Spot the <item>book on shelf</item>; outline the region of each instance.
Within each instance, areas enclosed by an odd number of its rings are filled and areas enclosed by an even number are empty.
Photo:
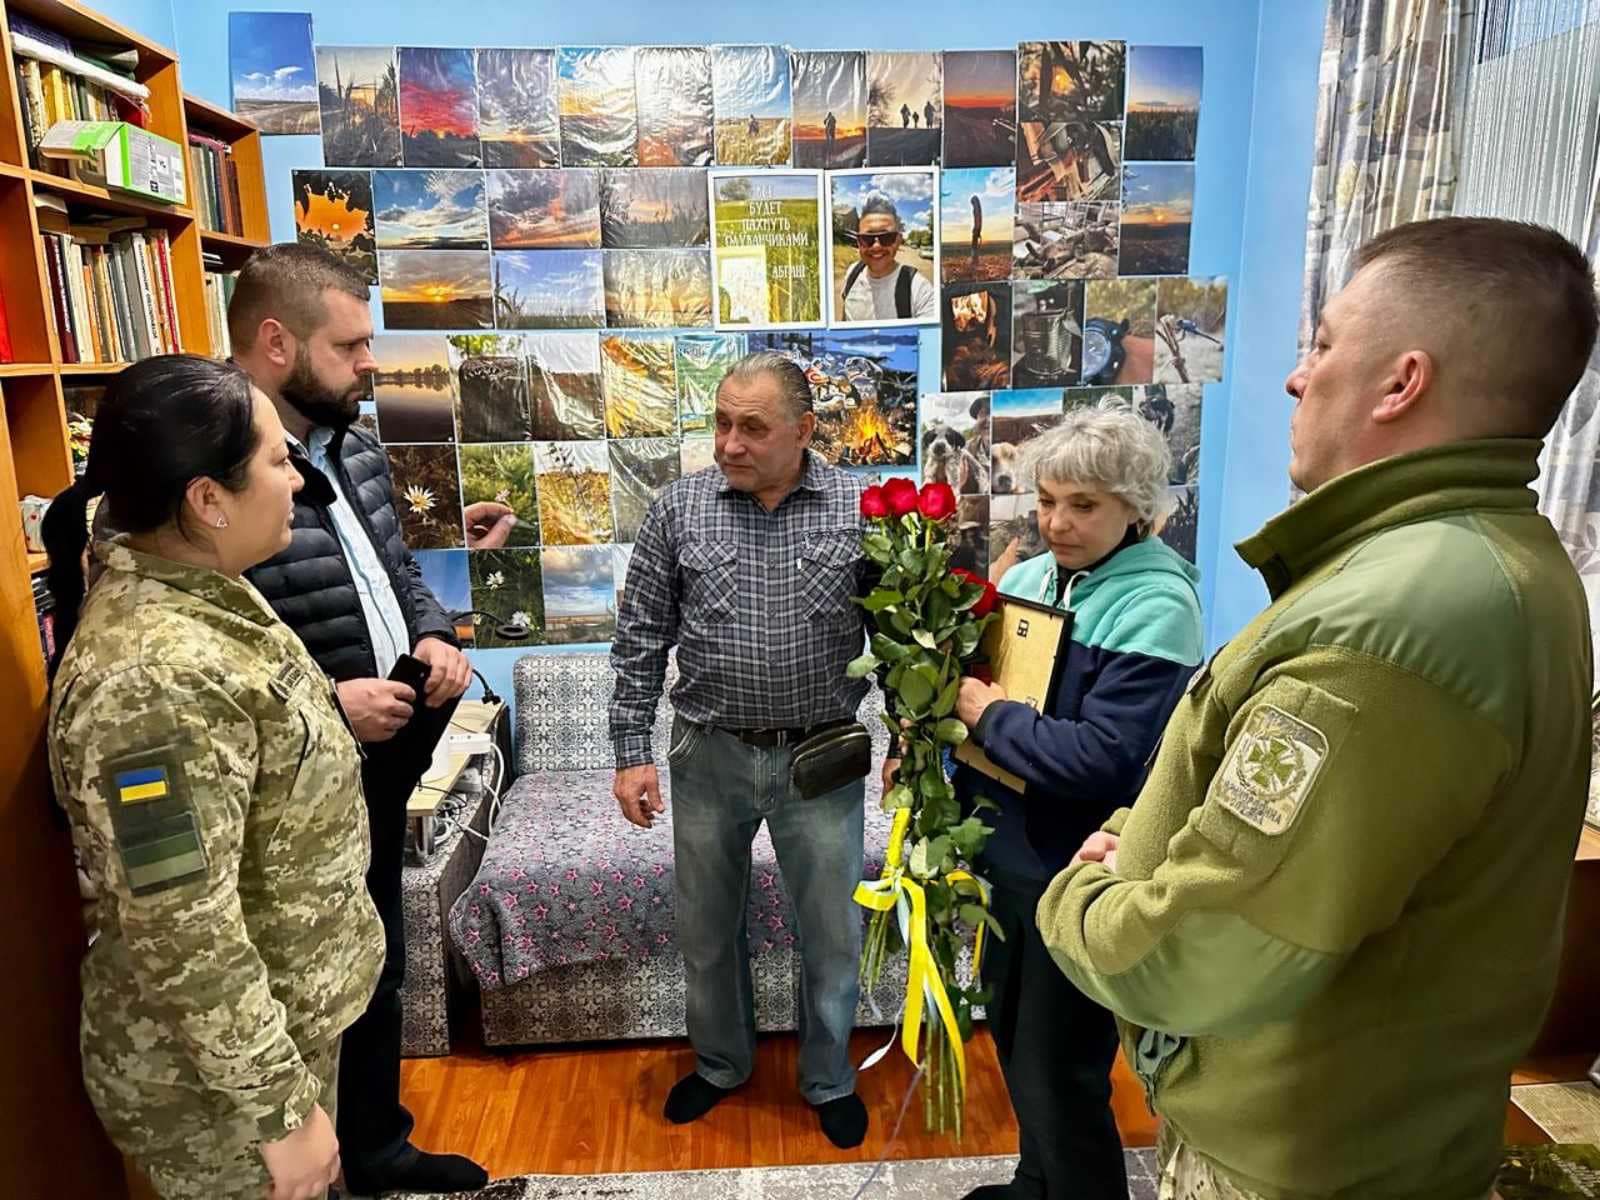
[[[190,174],[196,185],[196,207],[201,228],[236,236],[244,236],[237,169],[230,146],[207,135],[190,133],[188,138],[189,144]]]
[[[226,358],[231,356],[231,341],[228,330],[227,310],[232,298],[238,272],[226,272],[220,269],[220,261],[214,261],[214,256],[206,255],[205,271],[203,276],[206,314],[211,346],[215,357]]]
[[[148,90],[134,78],[139,56],[136,48],[72,42],[60,34],[14,12],[9,15],[15,53],[17,88],[29,151],[37,168],[49,169],[48,163],[37,156],[37,148],[53,126],[62,121],[124,121],[142,128],[148,121]]]
[[[168,236],[166,230],[147,228],[140,218],[109,219],[96,223],[75,223],[49,206],[40,206],[39,217],[50,287],[51,310],[65,363],[124,363],[157,354],[178,352],[181,344]]]

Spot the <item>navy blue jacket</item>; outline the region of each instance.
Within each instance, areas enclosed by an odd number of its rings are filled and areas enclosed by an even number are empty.
[[[954,784],[965,809],[979,794],[1000,805],[1001,812],[984,811],[983,820],[995,828],[977,865],[985,871],[1044,882],[1064,868],[1083,843],[1115,810],[1133,803],[1163,729],[1203,653],[1203,633],[1197,591],[1198,571],[1159,540],[1151,539],[1128,544],[1099,565],[1059,586],[1057,565],[1049,552],[1014,566],[1000,581],[1000,592],[1072,611],[1072,625],[1048,716],[1017,700],[991,703],[972,735],[993,762],[1026,781],[1021,794],[968,766],[958,766]]]

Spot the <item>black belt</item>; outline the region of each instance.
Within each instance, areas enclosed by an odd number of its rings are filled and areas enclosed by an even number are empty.
[[[725,731],[747,745],[759,748],[769,748],[796,745],[814,734],[830,727],[830,725],[819,725],[807,728],[739,729],[726,729]]]

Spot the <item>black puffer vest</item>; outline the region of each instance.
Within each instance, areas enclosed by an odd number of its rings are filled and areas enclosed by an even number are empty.
[[[306,484],[296,497],[291,544],[285,551],[245,573],[247,578],[302,640],[325,672],[339,682],[376,675],[374,654],[360,600],[331,512],[336,483],[310,464],[303,451],[291,442],[291,455]],[[356,426],[334,436],[327,457],[340,477],[337,482],[379,552],[405,616],[412,644],[428,635],[457,646],[452,623],[421,578],[420,569],[405,546],[386,453],[371,435]]]

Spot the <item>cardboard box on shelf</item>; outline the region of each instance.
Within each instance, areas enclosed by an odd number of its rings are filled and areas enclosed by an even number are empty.
[[[183,150],[176,143],[125,122],[98,122],[62,121],[52,126],[38,147],[41,156],[73,163],[82,181],[137,194],[145,198],[175,204],[187,203]]]

